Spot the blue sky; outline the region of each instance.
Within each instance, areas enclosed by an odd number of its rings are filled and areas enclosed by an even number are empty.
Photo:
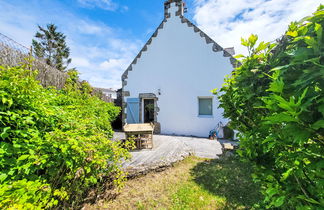
[[[67,35],[67,41],[71,51],[72,63],[69,67],[75,67],[81,72],[81,79],[88,80],[92,86],[118,89],[121,85],[120,77],[125,68],[129,65],[138,52],[163,19],[163,0],[27,0],[0,0],[0,32],[28,47],[37,29],[37,25],[44,26],[49,23],[57,24],[59,30]],[[235,47],[237,53],[246,53],[245,49],[240,46],[240,37],[246,37],[252,33],[258,34],[261,40],[271,41],[283,34],[289,22],[300,19],[305,16],[311,14],[321,2],[320,0],[187,0],[188,13],[186,13],[186,17],[191,20],[223,47]]]

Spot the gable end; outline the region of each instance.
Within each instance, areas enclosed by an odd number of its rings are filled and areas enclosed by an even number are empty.
[[[234,69],[235,68],[236,68],[240,66],[240,65],[239,61],[236,60],[232,55],[232,54],[225,49],[223,48],[212,39],[204,32],[194,24],[186,18],[184,16],[180,16],[182,24],[183,23],[187,23],[188,27],[193,27],[195,33],[199,33],[201,37],[205,38],[206,44],[214,43],[213,44],[213,48],[212,48],[214,52],[218,52],[223,51],[223,56],[226,57],[230,57],[230,61]]]
[[[234,49],[226,50],[228,49],[222,47],[218,44],[211,38],[199,28],[194,24],[182,15],[181,14],[181,7],[180,2],[176,5],[180,8],[176,14],[176,15],[180,17],[181,21],[181,23],[186,23],[188,27],[192,27],[194,32],[199,34],[202,38],[205,38],[206,44],[213,44],[212,49],[214,52],[218,52],[223,51],[223,56],[225,57],[229,57],[231,63],[234,69],[241,65],[239,61],[234,58],[231,53],[235,50]],[[158,34],[159,30],[163,29],[164,25],[167,21],[167,19],[171,16],[168,10],[170,8],[170,4],[166,4],[165,7],[165,17],[161,23],[157,28],[150,38],[143,47],[123,74],[121,78],[122,80],[122,88],[124,91],[124,86],[128,85],[127,84],[128,74],[129,71],[132,71],[132,66],[137,63],[137,59],[141,58],[142,53],[148,50],[148,46],[152,43],[153,39],[154,38],[158,36]],[[125,96],[129,95],[129,92],[125,93],[122,90],[122,96],[123,100]]]

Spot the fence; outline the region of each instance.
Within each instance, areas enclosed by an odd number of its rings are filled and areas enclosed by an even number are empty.
[[[23,64],[30,62],[32,70],[37,70],[38,72],[37,78],[44,87],[54,86],[60,89],[64,87],[65,82],[67,78],[66,74],[52,67],[45,63],[45,61],[36,58],[32,56],[32,50],[20,44],[6,36],[0,33],[0,65],[9,66],[15,66]],[[27,59],[32,57],[34,59]]]
[[[66,80],[68,76],[67,74],[49,65],[44,61],[40,59],[33,57],[32,50],[22,45],[8,37],[0,33],[0,65],[9,66],[17,66],[23,64],[31,64],[32,70],[37,70],[38,72],[37,78],[44,87],[54,86],[59,89],[63,88],[65,84]],[[100,88],[93,88],[93,94],[99,96],[104,101],[109,102],[113,102],[113,99],[103,94]]]

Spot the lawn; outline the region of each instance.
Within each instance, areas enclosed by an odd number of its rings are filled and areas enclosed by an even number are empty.
[[[251,168],[249,164],[240,162],[236,159],[218,160],[207,160],[194,157],[190,157],[163,172],[149,174],[132,180],[128,180],[125,187],[117,197],[111,201],[98,203],[92,206],[87,206],[86,209],[104,208],[113,209],[243,209],[250,208],[261,199],[258,186],[251,181]]]

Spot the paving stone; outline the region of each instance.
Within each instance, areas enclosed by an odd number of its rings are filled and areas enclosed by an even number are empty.
[[[154,148],[150,150],[145,149],[131,152],[132,158],[130,161],[124,162],[123,166],[130,176],[134,176],[144,174],[150,171],[162,170],[164,168],[172,166],[175,163],[182,160],[190,155],[194,155],[198,157],[214,159],[219,157],[222,153],[222,146],[218,141],[214,140],[210,140],[206,138],[188,137],[178,136],[158,135],[154,135],[153,140],[154,144]],[[115,140],[126,138],[122,132],[116,132],[114,135]]]

